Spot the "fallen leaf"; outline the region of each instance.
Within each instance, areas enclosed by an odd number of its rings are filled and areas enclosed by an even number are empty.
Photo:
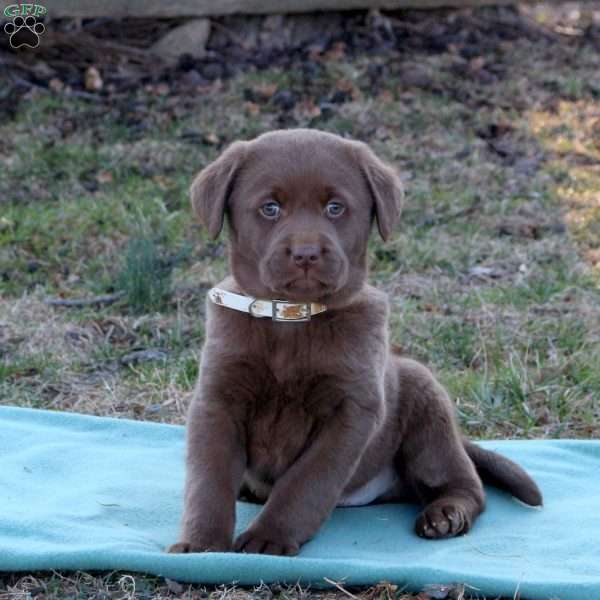
[[[171,179],[163,175],[155,175],[152,177],[152,181],[159,185],[162,189],[166,189],[170,187],[172,183],[171,184]]]
[[[64,88],[64,83],[59,79],[55,77],[51,79],[50,79],[48,83],[48,87],[52,90],[56,92],[61,92]]]
[[[0,231],[12,229],[14,226],[14,221],[11,220],[6,217],[0,217]]]
[[[113,174],[109,171],[101,171],[96,174],[96,180],[100,183],[112,183],[114,179]]]
[[[260,113],[260,106],[257,104],[253,102],[245,102],[244,105],[244,109],[247,114],[254,117],[259,115]]]
[[[220,141],[219,137],[213,132],[209,132],[203,136],[203,140],[206,144],[213,145],[217,145],[221,142]]]
[[[99,70],[93,66],[89,66],[85,73],[85,89],[88,91],[100,91],[103,87],[103,81],[100,74]]]
[[[160,95],[164,95],[162,96],[169,94],[170,90],[169,85],[163,82],[164,83],[160,83],[154,87],[154,90],[155,94]]]
[[[252,91],[259,97],[266,100],[270,99],[277,91],[278,87],[275,83],[270,84],[266,83],[262,83],[252,87]]]
[[[474,58],[469,61],[469,68],[473,71],[477,71],[481,69],[485,66],[486,62],[485,58],[480,56]]]
[[[321,114],[321,109],[316,105],[312,99],[304,99],[297,104],[295,111],[300,118],[318,118]]]
[[[360,99],[361,94],[360,90],[350,79],[341,79],[336,82],[336,89],[347,94],[354,100]]]
[[[586,258],[593,264],[591,265],[596,265],[600,264],[600,249],[594,249],[587,251],[586,256]]]

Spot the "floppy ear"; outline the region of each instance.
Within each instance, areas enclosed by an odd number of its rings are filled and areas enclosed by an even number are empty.
[[[359,162],[374,201],[375,212],[377,220],[379,232],[385,242],[399,221],[404,195],[403,185],[398,175],[394,169],[380,160],[367,144],[359,142],[356,147]]]
[[[190,191],[191,201],[194,213],[207,229],[210,237],[216,240],[222,229],[227,200],[231,193],[236,176],[243,162],[247,144],[246,142],[233,142],[223,153],[220,157],[209,165],[198,174],[192,184]]]

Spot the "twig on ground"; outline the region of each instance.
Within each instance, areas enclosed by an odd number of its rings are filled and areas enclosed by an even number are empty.
[[[359,597],[358,597],[347,590],[338,582],[332,580],[324,576],[324,580],[328,583],[334,586],[340,591],[344,594],[351,598],[355,600],[360,600]]]
[[[437,216],[433,219],[435,225],[445,224],[455,219],[467,216],[477,211],[483,204],[482,200],[480,196],[476,196],[472,203],[468,206],[462,209],[458,210],[448,213]]]
[[[89,298],[72,299],[54,298],[45,298],[44,303],[48,305],[55,306],[78,307],[99,304],[110,304],[122,298],[126,294],[121,291],[116,293],[97,296]]]

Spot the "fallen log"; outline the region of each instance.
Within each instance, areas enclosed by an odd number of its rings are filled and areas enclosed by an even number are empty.
[[[503,5],[516,4],[516,0],[217,0],[172,0],[168,2],[161,0],[104,0],[100,3],[96,0],[50,0],[39,4],[47,9],[49,18],[63,18],[67,17],[80,18],[105,17],[117,18],[126,17],[195,17],[240,14],[268,14],[303,13],[319,11],[338,11],[364,9],[380,9],[385,10],[409,8],[416,9],[428,9],[444,7],[473,7],[489,5]],[[9,15],[11,8],[17,6],[15,0],[0,0],[0,6],[5,17]]]

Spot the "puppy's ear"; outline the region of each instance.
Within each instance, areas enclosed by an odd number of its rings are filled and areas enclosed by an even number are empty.
[[[359,142],[356,147],[359,162],[374,201],[375,213],[380,234],[385,242],[399,221],[404,197],[403,185],[398,175],[394,169],[380,160],[367,144]]]
[[[227,201],[233,188],[235,178],[244,160],[247,144],[246,142],[233,142],[223,153],[220,157],[205,168],[197,175],[191,186],[190,193],[193,211],[200,221],[206,227],[211,238],[216,239],[222,230]]]

